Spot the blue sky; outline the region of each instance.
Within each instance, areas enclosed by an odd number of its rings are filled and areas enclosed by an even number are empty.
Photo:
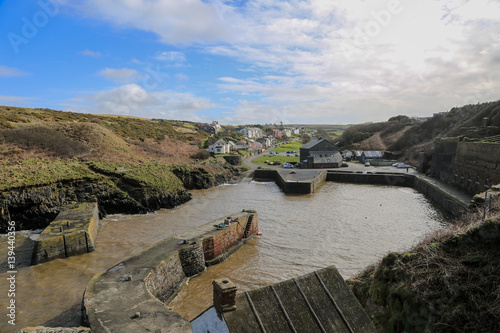
[[[114,114],[208,122],[215,119],[224,124],[275,123],[355,123],[386,120],[393,115],[427,116],[458,106],[500,99],[500,1],[478,0],[420,1],[400,0],[292,0],[288,1],[268,0],[239,1],[209,0],[39,0],[27,1],[5,0],[0,3],[0,104],[103,114]]]

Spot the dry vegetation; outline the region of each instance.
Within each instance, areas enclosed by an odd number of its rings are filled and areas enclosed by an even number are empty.
[[[381,332],[495,332],[500,330],[500,256],[500,198],[497,194],[486,222],[482,222],[483,211],[481,207],[464,216],[453,226],[435,232],[410,251],[405,253],[392,253],[386,256],[378,266],[374,266],[348,281],[356,295],[364,305]]]
[[[132,117],[108,116],[64,112],[45,109],[32,109],[0,106],[0,161],[2,169],[0,175],[3,180],[2,189],[34,185],[40,185],[67,179],[77,179],[97,177],[94,169],[88,167],[97,163],[113,165],[114,168],[121,165],[134,170],[146,170],[143,172],[133,171],[138,182],[143,177],[162,188],[168,185],[178,189],[179,185],[171,176],[155,180],[151,176],[154,172],[170,174],[169,168],[173,165],[197,165],[206,169],[212,159],[201,147],[208,134],[199,131],[194,123],[162,120],[155,120]],[[209,162],[199,165],[202,160]]]
[[[430,155],[433,149],[433,143],[436,138],[445,137],[467,136],[473,138],[500,135],[500,101],[472,105],[468,105],[458,108],[453,108],[448,112],[436,115],[424,122],[415,121],[405,116],[397,116],[390,119],[386,122],[372,123],[351,126],[342,133],[341,140],[341,145],[347,149],[362,150],[373,150],[390,151],[399,156],[408,163],[414,165],[418,165],[418,156],[421,151]],[[484,121],[488,127],[482,129]]]

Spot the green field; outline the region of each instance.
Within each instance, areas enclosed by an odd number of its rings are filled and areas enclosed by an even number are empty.
[[[298,153],[300,149],[300,148],[303,144],[297,141],[286,144],[284,144],[277,147],[272,150],[276,152],[284,153],[287,151],[295,151]]]
[[[267,163],[263,162],[267,160],[271,162],[277,161],[281,161],[282,164],[286,162],[290,163],[294,162],[298,163],[300,159],[301,158],[293,156],[287,157],[286,154],[282,154],[277,156],[269,156],[269,154],[267,154],[254,160],[253,162],[256,163],[265,165]]]

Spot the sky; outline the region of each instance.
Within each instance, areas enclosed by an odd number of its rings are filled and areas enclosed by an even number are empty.
[[[0,0],[0,105],[18,106],[100,114],[114,114],[202,122],[217,120],[222,124],[238,125],[275,123],[318,124],[346,124],[382,121],[399,114],[422,117],[463,105],[500,100],[500,0],[365,0],[78,0]]]

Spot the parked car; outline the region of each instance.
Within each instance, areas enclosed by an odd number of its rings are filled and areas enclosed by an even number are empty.
[[[369,161],[368,163],[367,161],[365,164],[366,167],[369,167],[370,165]]]
[[[341,162],[341,167],[347,167],[350,165],[347,163],[343,162],[342,164]]]
[[[283,168],[293,168],[294,166],[292,164],[288,163],[284,163],[283,166]]]

